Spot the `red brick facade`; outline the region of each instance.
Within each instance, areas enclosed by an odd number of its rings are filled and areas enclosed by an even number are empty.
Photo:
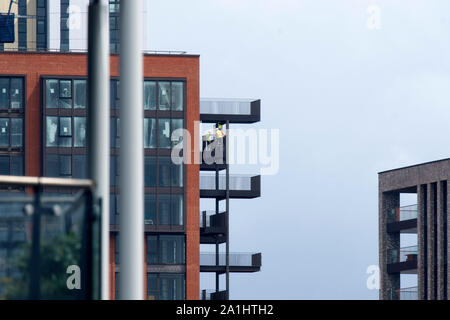
[[[41,121],[41,89],[40,80],[41,76],[87,76],[87,54],[41,53],[28,53],[6,52],[0,54],[0,75],[19,75],[25,77],[25,165],[25,174],[29,176],[41,176],[41,144],[42,140]],[[186,120],[187,128],[193,137],[194,130],[194,121],[199,121],[199,57],[190,55],[145,55],[143,77],[185,78],[187,99],[186,104]],[[197,165],[187,165],[186,172],[186,290],[186,299],[199,299],[199,166]],[[115,285],[114,268],[114,237],[111,237],[111,297],[114,296]],[[119,77],[119,56],[113,55],[111,59],[111,77]],[[194,154],[193,145],[191,149],[193,159]]]

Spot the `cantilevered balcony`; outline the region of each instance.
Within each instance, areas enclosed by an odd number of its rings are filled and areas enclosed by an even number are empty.
[[[212,289],[205,289],[200,291],[200,300],[226,300],[226,290],[222,291],[218,291],[218,292]]]
[[[387,254],[388,262],[387,269],[388,273],[417,274],[417,258],[418,246],[408,246],[410,247],[405,247],[398,249],[394,249],[388,250],[388,256]]]
[[[417,233],[417,211],[418,213],[417,205],[408,205],[410,206],[405,206],[393,209],[390,213],[388,217],[387,232],[413,233]]]
[[[212,123],[229,121],[231,123],[254,123],[260,121],[260,100],[238,99],[212,99],[202,98],[200,101],[200,120],[205,123]]]
[[[260,271],[261,265],[261,253],[229,253],[229,266],[230,272],[244,273],[255,272]],[[226,273],[226,256],[223,252],[218,254],[218,264],[216,261],[217,257],[215,253],[200,253],[200,272],[209,272]]]
[[[252,198],[256,198],[260,196],[260,176],[234,175],[230,175],[229,184],[230,198],[243,199]],[[215,175],[207,174],[200,174],[200,198],[211,198],[224,199],[226,196],[226,175],[219,175],[217,181]]]
[[[227,221],[225,212],[217,213],[211,210],[212,211],[204,211],[200,212],[200,244],[208,244],[223,243],[226,239],[225,235],[227,231],[226,226]]]

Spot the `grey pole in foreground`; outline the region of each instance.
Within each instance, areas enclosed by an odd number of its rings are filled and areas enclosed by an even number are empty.
[[[143,206],[144,202],[143,137],[143,103],[142,45],[142,0],[127,0],[120,3],[120,112],[121,121],[120,172],[120,244],[119,248],[120,256],[119,293],[120,299],[142,300],[144,296],[144,221]]]
[[[101,268],[101,299],[105,300],[109,299],[109,186],[110,132],[109,87],[110,70],[109,55],[109,13],[108,6],[101,0],[94,0],[89,4],[88,41],[88,115],[87,119],[88,123],[87,130],[88,144],[88,177],[96,182],[95,194],[96,198],[101,200],[101,256],[100,260]]]

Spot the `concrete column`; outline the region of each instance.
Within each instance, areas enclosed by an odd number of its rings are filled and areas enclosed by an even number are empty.
[[[400,233],[388,233],[387,230],[388,217],[395,208],[399,207],[400,203],[399,192],[389,192],[387,193],[380,193],[379,198],[379,256],[380,278],[380,299],[385,300],[398,299],[397,291],[400,287],[400,274],[391,274],[387,273],[388,253],[390,249],[400,249]]]
[[[427,189],[427,226],[426,224],[427,232],[426,242],[427,252],[427,300],[436,300],[436,266],[437,268],[435,257],[436,259],[436,208],[437,210],[436,201],[436,183],[429,183]]]
[[[426,227],[427,195],[427,185],[418,185],[417,190],[418,211],[417,224],[418,253],[417,263],[418,281],[418,300],[425,300],[427,296],[427,279],[426,272],[427,266],[426,262],[427,258],[426,254],[426,235],[427,231],[425,225]]]
[[[443,194],[446,190],[444,185],[445,181],[443,183],[442,181],[437,183],[437,228],[436,232],[437,236],[437,292],[437,300],[443,300],[445,295],[444,294],[445,285],[444,284],[445,278],[444,274],[445,254],[445,247],[444,243],[446,240],[444,236],[445,235],[444,230],[445,225],[444,221],[445,213],[445,206],[444,202],[446,199],[446,195]]]

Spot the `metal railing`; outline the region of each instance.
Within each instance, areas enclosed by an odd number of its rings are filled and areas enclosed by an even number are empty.
[[[226,190],[226,175],[219,175],[218,188],[216,188],[216,176],[211,174],[203,174],[203,172],[200,176],[200,189],[205,190]],[[229,186],[230,190],[235,190],[250,191],[252,186],[252,176],[246,175],[230,175]]]
[[[46,53],[88,53],[88,48],[82,49],[74,49],[74,48],[66,50],[47,48],[37,48],[21,47],[13,48],[7,47],[0,50],[0,52],[23,52]],[[142,54],[157,55],[186,55],[188,51],[170,50],[142,50]],[[119,54],[118,50],[113,50],[110,54]],[[28,41],[28,43],[33,43],[32,41]],[[87,38],[86,43],[87,45]]]
[[[418,287],[416,286],[414,287],[410,287],[398,289],[395,289],[390,291],[390,300],[418,300]]]
[[[227,98],[219,99],[205,98],[201,98],[200,103],[200,114],[219,114],[242,115],[251,115],[251,99],[225,99]]]
[[[409,247],[405,247],[398,249],[392,249],[388,250],[388,263],[396,263],[403,262],[416,261],[417,259],[418,246],[409,246]]]
[[[218,292],[212,289],[205,289],[200,291],[200,300],[225,300],[226,298],[226,291],[218,291]]]
[[[232,266],[255,267],[261,267],[261,253],[229,253],[229,265]],[[200,253],[200,265],[205,266],[216,266],[216,253],[212,252],[207,252],[209,253],[203,252],[205,253]],[[225,266],[226,262],[226,253],[219,253],[219,266]]]
[[[389,222],[397,222],[414,219],[417,219],[418,206],[417,205],[413,205],[403,206],[398,208],[392,209],[388,218],[389,218]]]
[[[0,191],[0,299],[95,299],[99,297],[100,223],[92,193],[95,184],[89,180],[0,176],[0,186],[9,190]]]

